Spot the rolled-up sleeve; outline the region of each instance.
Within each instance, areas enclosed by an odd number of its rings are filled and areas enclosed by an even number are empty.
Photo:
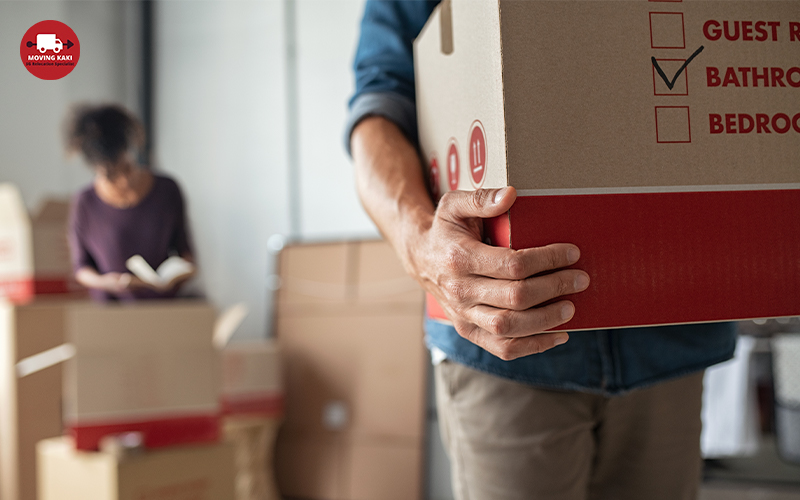
[[[356,90],[351,100],[345,131],[345,147],[350,154],[350,137],[355,126],[366,116],[382,116],[394,122],[413,143],[417,142],[413,52],[413,42],[420,32],[439,1],[415,0],[394,0],[390,1],[368,0],[365,5],[359,41],[354,63]]]

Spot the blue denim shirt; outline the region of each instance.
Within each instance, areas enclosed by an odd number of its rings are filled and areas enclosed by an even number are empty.
[[[426,323],[426,341],[429,347],[441,350],[449,359],[486,372],[542,387],[589,392],[612,395],[699,370],[732,357],[735,345],[735,326],[731,323],[724,323],[574,332],[567,343],[542,353],[510,361],[504,361],[459,336],[451,324],[428,319]],[[417,143],[413,55],[412,44],[439,1],[415,0],[387,1],[367,0],[361,27],[361,35],[355,59],[356,91],[351,101],[345,142],[349,152],[352,128],[365,116],[380,115],[396,123],[411,141]]]

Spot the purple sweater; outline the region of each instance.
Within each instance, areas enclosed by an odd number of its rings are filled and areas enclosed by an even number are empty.
[[[72,203],[69,224],[69,240],[74,272],[83,267],[90,267],[102,274],[110,272],[128,273],[125,263],[131,256],[139,254],[155,269],[169,256],[175,254],[182,255],[193,254],[186,222],[183,198],[178,186],[171,178],[155,175],[151,191],[136,205],[128,208],[118,208],[108,205],[99,198],[92,184],[76,195]],[[93,299],[101,301],[114,300],[129,300],[174,297],[176,290],[162,294],[147,288],[141,288],[115,295],[99,290],[90,290]]]

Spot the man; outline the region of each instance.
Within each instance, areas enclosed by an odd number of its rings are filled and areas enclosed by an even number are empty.
[[[573,317],[574,304],[557,298],[584,290],[590,285],[587,273],[566,267],[579,261],[581,250],[567,242],[518,251],[484,245],[481,220],[507,212],[516,198],[514,187],[446,193],[435,206],[428,192],[417,148],[412,44],[438,1],[367,1],[355,63],[356,91],[351,103],[346,141],[355,163],[358,190],[364,207],[396,251],[408,272],[438,301],[453,324],[427,320],[425,335],[436,365],[437,401],[443,438],[452,463],[453,487],[458,500],[509,499],[690,499],[696,496],[700,474],[700,413],[703,369],[731,357],[736,342],[732,324],[645,328],[571,333],[551,331]]]

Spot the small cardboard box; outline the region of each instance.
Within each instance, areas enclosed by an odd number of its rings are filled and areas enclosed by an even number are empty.
[[[277,338],[285,360],[286,374],[286,414],[278,439],[276,458],[278,484],[284,496],[314,499],[420,499],[422,488],[425,393],[428,359],[423,340],[423,294],[418,285],[407,275],[389,245],[382,240],[308,245],[290,245],[280,255],[281,286],[278,297]]]
[[[74,279],[70,261],[67,239],[67,226],[69,207],[69,202],[65,200],[49,199],[44,201],[33,217],[29,216],[18,189],[13,184],[0,184],[0,297],[5,297],[15,302],[26,302],[35,294],[60,294],[81,292],[82,290]]]
[[[83,290],[74,279],[67,238],[69,210],[70,204],[68,200],[48,199],[42,203],[37,211],[31,218],[34,265],[34,290],[36,294],[51,294],[74,293]]]
[[[64,421],[78,449],[95,450],[103,435],[133,431],[143,432],[145,446],[149,448],[185,443],[217,441],[219,434],[220,356],[212,344],[212,334],[216,316],[215,308],[202,301],[173,301],[101,306],[92,303],[72,306],[65,313],[65,339],[76,347],[76,355],[64,364]]]
[[[577,313],[563,328],[570,330],[800,315],[800,65],[800,10],[796,1],[685,1],[445,0],[436,10],[415,43],[416,94],[421,148],[429,167],[434,192],[515,186],[519,196],[508,215],[489,221],[485,228],[496,244],[519,249],[567,241],[579,246],[583,255],[576,266],[590,273],[590,289],[572,297]]]
[[[173,447],[168,449],[146,452],[120,458],[111,453],[99,452],[87,452],[76,450],[68,437],[42,440],[37,447],[40,466],[38,473],[40,500],[234,500],[234,447],[227,443]]]
[[[228,344],[222,351],[222,391],[221,406],[223,415],[257,415],[277,418],[283,414],[284,398],[280,352],[274,341],[240,341]]]
[[[15,305],[0,300],[0,500],[36,500],[36,443],[43,439],[62,435],[62,368],[59,364],[21,378],[17,376],[16,365],[20,360],[58,346],[64,342],[64,315],[69,303],[49,298],[39,298],[29,304]]]

